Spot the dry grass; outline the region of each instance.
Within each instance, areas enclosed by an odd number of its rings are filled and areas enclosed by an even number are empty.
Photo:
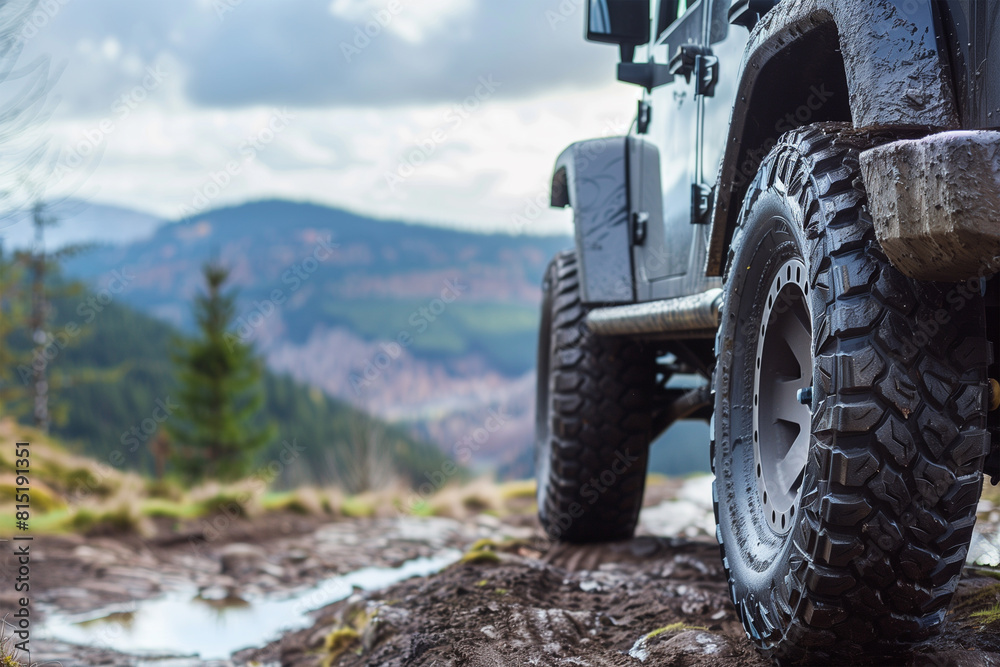
[[[352,627],[343,627],[332,630],[325,638],[323,649],[324,657],[322,661],[323,667],[329,667],[345,652],[359,644],[361,639],[360,633]]]
[[[432,496],[426,501],[432,515],[461,519],[473,515],[484,513],[498,513],[504,505],[504,500],[500,489],[491,479],[479,478],[465,485],[454,484],[446,486]]]
[[[0,420],[0,441],[27,441],[31,443],[31,529],[36,533],[69,531],[87,534],[135,533],[148,535],[167,525],[178,529],[182,524],[219,514],[250,520],[265,513],[290,513],[321,518],[385,518],[403,515],[448,517],[461,520],[484,514],[500,515],[534,513],[535,485],[531,480],[498,484],[487,478],[451,484],[425,497],[398,479],[378,490],[350,496],[337,488],[304,487],[291,491],[273,492],[249,481],[230,484],[209,482],[188,490],[172,479],[155,481],[67,451],[52,439],[34,429],[6,420]],[[0,531],[14,531],[14,486],[5,480],[0,486]],[[14,464],[9,453],[0,452],[0,476],[13,480]]]
[[[666,634],[677,634],[688,631],[708,631],[708,628],[703,626],[695,626],[686,624],[683,622],[677,622],[657,629],[652,631],[645,636],[646,639],[652,639],[658,636]]]
[[[17,652],[14,646],[14,637],[9,634],[9,625],[5,618],[0,621],[0,667],[28,667],[16,657]]]
[[[990,483],[988,475],[984,481],[984,485],[981,499],[990,501],[995,508],[1000,508],[1000,486],[995,486]]]

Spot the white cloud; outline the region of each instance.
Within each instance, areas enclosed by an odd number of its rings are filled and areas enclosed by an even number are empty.
[[[514,0],[497,4],[470,0],[398,0],[402,9],[354,65],[347,66],[336,44],[389,4],[389,0],[312,0],[243,2],[220,21],[205,0],[180,0],[169,5],[92,0],[87,6],[70,3],[29,46],[68,60],[68,68],[55,93],[67,101],[48,125],[56,144],[75,145],[110,115],[115,129],[104,138],[100,166],[86,177],[84,192],[99,200],[170,217],[231,160],[241,160],[239,145],[266,126],[274,108],[287,106],[297,115],[294,123],[240,170],[210,203],[215,206],[275,196],[315,201],[378,216],[483,229],[511,229],[513,216],[530,212],[530,230],[567,231],[567,211],[533,210],[548,192],[552,162],[571,141],[625,131],[634,111],[637,89],[613,82],[614,49],[585,44],[579,34],[579,11],[555,27],[544,16],[562,0]],[[139,85],[154,62],[165,66],[166,80],[121,118],[111,105]],[[412,174],[390,188],[386,179],[428,139],[434,145]],[[484,79],[500,84],[495,92],[477,100]]]
[[[435,32],[439,32],[467,17],[474,7],[472,0],[333,0],[330,6],[330,13],[336,17],[355,24],[363,30],[368,24],[373,22],[386,31],[396,35],[411,44],[422,44]]]
[[[115,37],[108,37],[102,42],[101,51],[106,58],[111,61],[116,60],[121,53],[121,44]]]
[[[535,217],[533,203],[546,200],[553,162],[560,151],[575,140],[626,132],[634,105],[634,92],[619,84],[593,91],[545,96],[537,99],[489,101],[457,127],[447,123],[452,107],[445,105],[388,110],[295,110],[295,121],[224,187],[212,206],[276,196],[319,202],[377,216],[472,228],[514,231],[568,231],[569,213],[543,208]],[[89,177],[87,185],[96,200],[128,206],[171,218],[231,160],[241,160],[239,146],[266,127],[272,111],[266,108],[221,111],[190,108],[182,113],[150,105],[137,111],[111,135],[99,168]],[[440,141],[408,178],[391,189],[385,179],[438,128]],[[69,140],[88,129],[79,123],[64,122],[56,124],[57,136]],[[513,221],[517,213],[528,218],[531,226],[517,230]]]

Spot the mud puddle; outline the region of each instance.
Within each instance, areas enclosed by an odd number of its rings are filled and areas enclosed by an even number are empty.
[[[384,588],[413,577],[427,576],[457,561],[462,552],[449,549],[434,556],[411,560],[396,568],[369,567],[332,578],[292,596],[281,598],[232,596],[224,589],[214,589],[178,591],[159,598],[142,601],[126,607],[107,609],[83,615],[51,614],[37,631],[38,637],[83,646],[99,647],[123,653],[142,655],[165,653],[196,655],[205,660],[226,659],[235,651],[266,643],[279,637],[282,632],[303,628],[311,623],[307,612],[346,598],[357,590],[368,591]]]

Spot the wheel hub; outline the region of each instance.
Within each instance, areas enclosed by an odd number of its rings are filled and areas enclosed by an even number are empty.
[[[810,310],[808,304],[808,275],[804,262],[793,258],[782,265],[776,275],[767,294],[756,345],[753,408],[753,432],[755,472],[760,503],[767,522],[776,533],[783,534],[790,530],[799,502],[803,474],[808,454],[812,414],[811,401],[803,401],[803,396],[811,399],[812,371],[812,330]]]

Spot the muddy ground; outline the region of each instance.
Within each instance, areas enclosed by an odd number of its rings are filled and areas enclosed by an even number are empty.
[[[637,538],[627,542],[589,546],[556,545],[544,540],[532,517],[449,519],[388,518],[323,523],[311,517],[279,516],[232,527],[225,539],[209,543],[187,533],[154,542],[137,538],[49,538],[38,543],[37,598],[48,611],[84,611],[144,600],[193,582],[202,590],[223,590],[235,596],[277,595],[315,584],[328,576],[376,564],[389,566],[451,548],[466,550],[484,538],[491,541],[472,558],[425,578],[415,578],[375,592],[360,592],[315,611],[309,628],[290,632],[263,648],[241,651],[228,660],[212,662],[163,656],[128,657],[105,649],[83,648],[52,641],[36,642],[34,660],[58,660],[66,667],[85,665],[181,667],[215,665],[430,665],[765,665],[744,634],[729,600],[703,492],[690,499],[674,482],[651,488]],[[905,659],[911,665],[1000,665],[1000,628],[972,615],[1000,603],[1000,582],[986,570],[970,569],[963,581],[945,635]]]

